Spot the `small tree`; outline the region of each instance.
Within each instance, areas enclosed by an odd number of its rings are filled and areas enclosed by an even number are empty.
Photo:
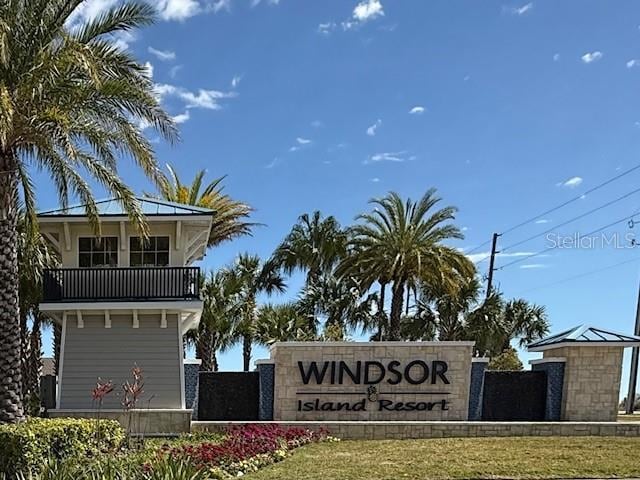
[[[488,366],[488,370],[513,371],[519,371],[523,370],[523,365],[519,358],[517,353],[515,349],[510,348],[505,350],[500,354],[493,358],[491,360]]]

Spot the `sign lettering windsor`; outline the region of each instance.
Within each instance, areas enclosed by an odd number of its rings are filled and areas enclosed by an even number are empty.
[[[325,401],[321,398],[322,392],[300,390],[296,394],[304,396],[317,396],[312,400],[298,400],[298,411],[365,411],[371,407],[381,412],[404,411],[429,411],[434,409],[447,410],[449,402],[446,398],[426,401],[399,401],[383,397],[393,397],[403,393],[408,393],[413,395],[444,396],[449,395],[450,391],[435,391],[431,389],[404,391],[391,387],[404,384],[417,385],[449,385],[450,382],[446,375],[448,368],[447,362],[436,360],[432,361],[430,366],[425,360],[413,360],[403,365],[402,361],[392,360],[385,364],[375,361],[358,361],[350,365],[344,361],[327,361],[306,363],[298,360],[299,372],[304,385],[314,384],[321,385],[327,383],[331,385],[342,385],[346,382],[365,386],[361,394],[363,398],[352,401]],[[358,391],[331,391],[331,395],[360,395]]]

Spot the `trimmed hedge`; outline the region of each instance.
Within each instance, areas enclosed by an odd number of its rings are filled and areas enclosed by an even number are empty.
[[[116,420],[100,420],[99,425],[100,430],[99,443],[97,432],[98,422],[94,419],[82,419],[60,418],[53,419],[31,418],[25,422],[15,425],[0,425],[0,472],[10,473],[23,472],[37,472],[47,458],[59,460],[74,457],[93,456],[103,451],[116,449],[121,446],[125,438],[124,430]]]

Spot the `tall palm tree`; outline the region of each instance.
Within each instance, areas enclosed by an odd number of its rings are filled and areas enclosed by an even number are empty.
[[[271,261],[262,262],[258,256],[245,253],[238,256],[235,263],[228,273],[240,286],[239,300],[241,304],[237,329],[242,337],[243,351],[243,371],[249,371],[253,344],[255,337],[255,331],[258,315],[258,296],[262,294],[270,295],[276,292],[283,293],[286,289],[286,285],[276,265]]]
[[[203,182],[206,170],[198,171],[190,184],[183,184],[175,170],[171,165],[167,165],[168,175],[163,174],[163,179],[159,186],[159,196],[166,200],[179,203],[208,208],[216,212],[214,218],[208,243],[208,247],[213,247],[230,240],[243,236],[252,234],[252,229],[260,224],[245,221],[255,209],[247,204],[233,199],[223,191],[224,187],[222,183],[226,176],[218,177],[203,187]]]
[[[204,279],[202,291],[203,299],[203,312],[198,329],[190,331],[186,338],[189,343],[195,345],[196,355],[201,361],[200,371],[218,371],[219,366],[217,356],[218,352],[224,352],[238,340],[238,333],[236,329],[236,323],[240,310],[239,295],[240,291],[239,284],[229,275],[223,269],[210,274]]]
[[[322,275],[330,272],[336,264],[346,254],[346,234],[335,217],[329,216],[323,219],[321,212],[315,211],[312,215],[306,214],[301,215],[291,231],[277,248],[273,256],[275,263],[284,269],[288,275],[297,270],[305,271],[307,276],[306,284],[309,285],[319,280]]]
[[[368,288],[380,279],[387,279],[391,285],[391,306],[388,331],[385,336],[387,340],[399,340],[405,289],[421,283],[432,284],[441,284],[451,289],[455,289],[460,276],[471,276],[475,267],[460,251],[442,242],[463,238],[461,231],[449,222],[455,219],[456,208],[450,206],[432,211],[441,200],[434,189],[429,189],[419,201],[403,200],[397,193],[391,192],[385,197],[371,200],[375,210],[357,217],[360,223],[352,227],[349,245],[351,252],[341,264],[338,270],[342,276],[355,271],[363,286]]]
[[[153,8],[144,3],[120,2],[91,21],[70,26],[68,20],[84,0],[6,0],[0,3],[0,379],[0,422],[17,422],[24,416],[21,396],[18,263],[17,258],[19,197],[23,199],[29,221],[36,229],[34,187],[29,177],[29,168],[38,168],[49,173],[63,207],[67,207],[70,196],[77,196],[85,205],[89,221],[99,234],[98,213],[87,178],[94,180],[117,198],[129,214],[131,221],[146,233],[143,215],[133,193],[117,174],[118,155],[130,157],[154,181],[158,171],[152,146],[139,129],[141,122],[150,125],[171,141],[178,135],[170,117],[160,106],[146,68],[114,43],[113,34],[134,29],[153,22]]]
[[[41,299],[42,289],[42,276],[45,268],[51,268],[57,265],[58,259],[47,243],[37,230],[29,227],[23,211],[19,221],[19,231],[18,260],[20,280],[19,290],[20,306],[20,327],[22,343],[22,352],[21,356],[22,366],[21,372],[23,381],[22,390],[23,398],[35,408],[39,407],[39,381],[41,369],[41,355],[42,343],[41,330],[44,325],[49,323],[47,318],[41,314],[38,307]]]

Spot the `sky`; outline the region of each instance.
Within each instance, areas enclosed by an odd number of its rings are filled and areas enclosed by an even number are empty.
[[[225,175],[226,192],[256,208],[253,220],[264,224],[250,236],[211,250],[201,266],[217,269],[245,250],[267,258],[302,213],[318,210],[348,226],[357,214],[370,210],[367,200],[394,191],[416,200],[429,188],[436,187],[443,204],[459,207],[456,222],[467,238],[453,244],[469,253],[484,273],[491,233],[502,232],[573,198],[582,198],[499,237],[495,284],[508,297],[522,297],[546,307],[553,333],[582,323],[632,333],[638,293],[640,253],[628,237],[640,231],[640,214],[635,223],[627,221],[640,207],[640,173],[637,169],[590,194],[583,193],[640,164],[640,3],[581,0],[552,1],[372,0],[157,0],[160,20],[149,28],[115,39],[148,66],[163,105],[179,124],[182,141],[171,147],[149,129],[145,131],[156,147],[159,164],[172,164],[186,181],[203,168],[210,179]],[[57,199],[46,174],[34,172],[41,208],[57,207]],[[120,175],[139,192],[153,189],[141,173],[125,159]],[[117,0],[89,0],[72,21],[90,18]],[[241,369],[241,351],[235,348],[221,357],[222,369]],[[301,278],[293,277],[288,294],[271,299],[276,302],[296,298]],[[564,226],[559,225],[627,194],[625,198]],[[616,221],[620,222],[602,231],[606,238],[584,235]],[[255,358],[267,357],[265,349],[256,349]],[[581,235],[579,248],[567,243]],[[563,240],[563,248],[548,248]],[[524,362],[534,356],[522,352]],[[526,257],[547,248],[541,255]]]

